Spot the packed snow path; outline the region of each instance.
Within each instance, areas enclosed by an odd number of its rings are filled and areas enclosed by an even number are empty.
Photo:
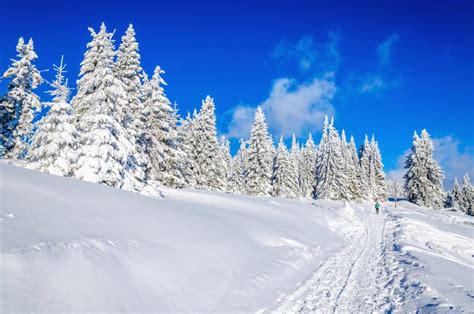
[[[324,312],[344,312],[365,313],[383,310],[393,310],[403,303],[408,295],[415,296],[418,289],[404,284],[406,280],[403,269],[399,265],[391,249],[392,243],[392,238],[388,230],[392,228],[394,222],[390,217],[383,213],[379,215],[372,213],[368,213],[367,218],[359,223],[358,227],[348,237],[349,244],[344,249],[321,265],[310,279],[290,294],[281,298],[281,304],[273,311],[282,313],[297,312],[310,312],[316,310]]]

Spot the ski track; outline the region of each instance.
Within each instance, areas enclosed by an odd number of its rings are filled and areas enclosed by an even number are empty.
[[[288,295],[282,297],[278,300],[279,304],[273,309],[266,312],[285,313],[304,313],[317,311],[327,313],[365,313],[377,311],[392,311],[397,309],[410,298],[414,298],[420,293],[422,288],[407,284],[404,268],[399,264],[392,250],[393,244],[393,230],[396,224],[395,218],[382,214],[368,214],[364,222],[353,234],[348,237],[349,243],[345,248],[322,264],[315,272],[312,277]]]

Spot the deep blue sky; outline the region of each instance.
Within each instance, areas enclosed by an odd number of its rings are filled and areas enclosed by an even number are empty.
[[[109,29],[116,29],[117,45],[129,22],[135,25],[144,69],[150,74],[157,63],[166,70],[167,92],[170,99],[177,102],[182,113],[200,106],[200,102],[208,93],[215,98],[219,132],[226,135],[236,105],[244,105],[253,108],[268,99],[274,83],[285,77],[295,82],[286,94],[297,92],[299,86],[308,86],[316,78],[328,81],[335,87],[325,108],[320,110],[317,103],[311,105],[314,111],[333,110],[337,127],[354,135],[359,145],[365,133],[375,134],[379,141],[387,171],[398,168],[398,159],[410,146],[413,130],[427,129],[441,145],[439,158],[446,170],[448,179],[474,167],[473,107],[474,103],[474,6],[472,1],[216,1],[100,1],[58,1],[50,0],[10,1],[0,0],[0,10],[3,14],[0,20],[0,72],[5,71],[14,52],[18,36],[33,37],[39,57],[37,64],[40,69],[48,69],[64,55],[68,66],[70,83],[75,83],[86,44],[90,39],[87,27],[98,28],[103,20]],[[312,131],[318,142],[320,121],[306,127],[303,132]],[[281,134],[277,125],[272,125],[274,138]],[[49,72],[43,75],[50,80],[53,73]],[[0,91],[4,91],[6,85],[3,81]],[[49,97],[40,91],[42,99]],[[330,71],[335,76],[327,78]],[[290,100],[286,106],[293,107]]]

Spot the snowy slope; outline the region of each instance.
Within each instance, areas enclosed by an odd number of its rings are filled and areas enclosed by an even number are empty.
[[[128,310],[143,311],[255,311],[271,303],[279,297],[279,291],[291,290],[317,264],[342,247],[344,243],[330,224],[342,221],[341,211],[333,210],[342,206],[331,201],[314,207],[311,203],[265,198],[255,198],[208,192],[168,190],[164,199],[155,199],[102,186],[50,175],[1,163],[1,208],[0,221],[2,258],[1,262],[0,309],[4,311],[124,311]]]
[[[396,210],[386,203],[382,216],[373,214],[371,204],[343,204],[326,201],[301,201],[270,198],[260,198],[190,190],[163,190],[164,198],[151,198],[98,185],[55,176],[0,163],[0,225],[1,247],[0,274],[0,311],[44,311],[49,312],[82,311],[190,311],[236,312],[275,311],[279,312],[320,310],[342,312],[367,312],[386,309],[403,310],[450,308],[473,311],[473,274],[472,219],[447,213],[434,213],[404,202]]]

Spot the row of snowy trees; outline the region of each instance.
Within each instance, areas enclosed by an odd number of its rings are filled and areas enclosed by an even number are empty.
[[[474,190],[466,173],[463,180],[462,189],[459,185],[456,178],[451,192],[445,193],[443,189],[443,172],[440,166],[433,157],[434,147],[433,141],[427,131],[424,129],[419,136],[415,130],[413,138],[413,143],[405,164],[406,173],[404,177],[405,181],[404,187],[407,199],[412,202],[421,206],[437,209],[445,207],[458,209],[463,211],[469,215],[473,215],[474,201]]]
[[[10,80],[7,93],[0,100],[0,152],[3,158],[28,160],[32,166],[42,171],[63,176],[69,176],[131,191],[141,191],[147,186],[191,187],[252,195],[269,195],[293,198],[306,197],[341,200],[386,199],[386,186],[380,152],[376,140],[366,140],[358,152],[353,137],[347,142],[345,132],[338,133],[332,120],[325,119],[320,144],[316,146],[310,134],[304,146],[299,145],[294,135],[290,151],[285,145],[282,138],[275,149],[261,108],[257,109],[249,141],[241,140],[238,152],[232,158],[228,139],[217,137],[214,99],[207,96],[200,109],[184,119],[179,118],[176,106],[171,104],[164,91],[163,69],[156,67],[150,80],[141,67],[139,49],[132,24],[128,28],[116,51],[112,34],[103,23],[98,33],[90,28],[91,37],[81,65],[76,94],[71,101],[64,61],[54,68],[56,75],[54,81],[49,83],[52,100],[41,104],[50,111],[33,125],[34,114],[41,108],[40,98],[32,91],[44,81],[34,64],[36,57],[32,39],[26,44],[21,37],[17,47],[18,56],[2,77]]]

